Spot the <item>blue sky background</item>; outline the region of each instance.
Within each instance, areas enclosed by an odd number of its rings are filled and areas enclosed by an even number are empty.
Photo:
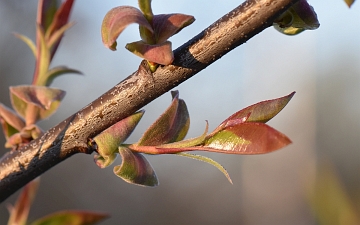
[[[174,156],[148,157],[158,175],[160,186],[156,188],[143,188],[130,185],[115,177],[110,169],[99,170],[92,161],[92,156],[76,155],[43,175],[40,191],[30,218],[36,218],[57,210],[75,208],[107,211],[113,218],[102,224],[116,224],[116,220],[128,224],[186,224],[307,224],[315,224],[306,200],[305,188],[315,179],[315,168],[325,157],[333,161],[354,199],[360,201],[359,159],[360,131],[359,113],[360,75],[360,5],[358,1],[350,10],[341,0],[313,0],[309,3],[315,7],[321,26],[317,31],[308,31],[293,37],[284,36],[271,27],[267,29],[176,88],[187,104],[192,119],[188,138],[202,134],[207,119],[212,129],[228,116],[240,109],[256,102],[286,95],[293,91],[297,92],[287,107],[268,124],[291,137],[293,145],[274,153],[258,156],[237,156],[213,154],[204,154],[218,161],[227,169],[235,185],[230,185],[219,171],[204,163]],[[67,90],[67,95],[58,112],[48,120],[41,122],[42,127],[48,129],[89,103],[136,70],[141,59],[121,47],[139,38],[136,24],[128,27],[118,40],[118,51],[113,52],[105,48],[101,42],[100,29],[102,18],[113,7],[120,5],[136,5],[138,1],[122,0],[77,0],[70,20],[77,22],[66,34],[52,66],[65,65],[82,71],[86,76],[69,75],[56,79],[52,86]],[[34,63],[30,50],[10,33],[15,31],[35,39],[36,0],[0,0],[0,61],[1,90],[0,101],[8,104],[7,86],[30,83]],[[238,1],[209,0],[205,1],[167,1],[153,0],[153,10],[155,14],[178,12],[194,15],[196,22],[171,38],[175,49],[238,5]],[[165,94],[147,106],[145,116],[129,141],[136,141],[144,131],[168,105],[171,99],[170,94]],[[7,216],[5,204],[0,204],[0,224],[5,224]],[[14,201],[14,195],[9,201]]]

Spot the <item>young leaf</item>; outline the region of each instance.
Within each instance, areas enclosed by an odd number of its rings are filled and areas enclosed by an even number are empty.
[[[23,35],[16,33],[14,33],[15,37],[19,38],[20,39],[25,43],[26,43],[31,50],[35,58],[37,58],[37,52],[36,47],[32,40],[29,38]]]
[[[54,17],[55,14],[58,8],[61,3],[61,0],[39,0],[38,4],[38,8],[37,23],[41,25],[45,31],[48,30],[49,27],[53,21]]]
[[[169,65],[173,62],[174,58],[171,43],[170,41],[162,42],[164,43],[154,45],[146,44],[146,43],[142,41],[139,41],[135,42],[129,43],[124,47],[128,50],[138,56],[147,60],[147,61],[156,63],[162,65]]]
[[[143,155],[138,153],[134,153],[129,149],[124,146],[119,147],[119,152],[122,158],[122,162],[120,166],[115,166],[113,171],[117,176],[121,178],[125,181],[129,183],[138,185],[143,186],[158,186],[158,181],[155,172],[149,163]]]
[[[178,155],[194,159],[204,162],[208,163],[214,166],[222,172],[231,184],[233,184],[229,174],[228,173],[224,167],[217,162],[210,158],[204,156],[192,154],[181,152],[176,154]]]
[[[8,225],[25,225],[27,220],[30,209],[30,207],[34,199],[39,183],[40,178],[36,178],[25,186],[17,200],[17,201],[13,207],[11,206],[9,207],[10,217],[8,223]]]
[[[279,132],[267,125],[262,123],[257,123],[253,122],[251,123],[241,123],[235,126],[228,127],[208,137],[203,146],[205,148],[199,148],[199,150],[211,151],[232,154],[262,154],[271,152],[286,146],[291,143],[290,139],[283,134]]]
[[[9,125],[13,128],[19,131],[25,126],[25,124],[24,120],[17,115],[14,111],[4,105],[0,103],[0,118]],[[5,129],[4,132],[6,134],[9,132],[5,132]]]
[[[116,159],[116,155],[118,151],[118,147],[125,141],[135,128],[138,123],[142,117],[145,111],[140,111],[118,122],[105,130],[95,137],[93,138],[97,145],[97,151],[99,155],[95,155],[95,161],[98,166],[102,168],[108,166]]]
[[[160,15],[155,15],[153,19],[153,27],[156,38],[155,37],[157,45],[166,41],[172,36],[191,24],[195,21],[194,17],[190,15],[180,14],[158,14]]]
[[[228,118],[219,125],[220,126],[221,126],[225,124],[231,120],[247,117],[245,121],[248,122],[256,122],[265,123],[271,119],[279,113],[287,104],[291,99],[294,96],[295,92],[292,92],[292,93],[286,96],[279,98],[260,102],[253,105],[247,107],[235,113]]]
[[[284,34],[289,35],[295,35],[305,30],[312,30],[317,29],[320,25],[313,7],[308,4],[307,0],[300,0],[294,4],[291,8],[282,14],[274,24],[275,29]],[[288,18],[291,17],[291,19]]]
[[[69,211],[63,211],[54,213],[37,220],[31,223],[30,225],[83,225],[90,225],[95,224],[109,217],[107,214],[95,212],[85,211],[78,211],[73,210]]]
[[[83,74],[79,71],[74,69],[68,68],[64,66],[57,66],[59,67],[55,67],[49,70],[48,71],[45,76],[46,82],[45,81],[45,86],[50,86],[53,80],[59,76],[62,75],[69,73],[73,73],[81,75]]]
[[[43,119],[49,116],[56,111],[61,101],[65,95],[65,91],[58,89],[41,86],[27,85],[22,85],[18,86],[14,86],[10,87],[11,99],[13,107],[17,112],[20,115],[26,119],[27,107],[33,105],[39,108],[38,117],[39,119]]]
[[[116,40],[123,30],[129,25],[133,23],[137,23],[142,26],[147,28],[152,34],[153,30],[150,24],[139,9],[129,6],[120,6],[110,10],[105,16],[102,23],[101,30],[102,40],[105,46],[112,50],[116,50]]]
[[[179,141],[183,139],[186,135],[189,128],[190,121],[188,112],[187,107],[185,103],[182,99],[179,99],[179,95],[177,91],[176,92],[172,92],[173,100],[171,104],[168,108],[148,129],[143,135],[137,144],[138,145],[148,146],[152,146],[164,144]]]

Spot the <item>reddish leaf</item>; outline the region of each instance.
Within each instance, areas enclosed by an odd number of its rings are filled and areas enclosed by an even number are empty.
[[[179,98],[178,91],[172,92],[173,98],[172,104],[168,108],[148,129],[141,138],[137,144],[138,145],[144,145],[151,146],[164,144],[179,141],[183,139],[186,135],[189,128],[190,120],[188,111],[185,102]]]
[[[116,40],[123,30],[129,25],[133,23],[137,23],[142,26],[147,28],[149,31],[154,32],[151,26],[142,13],[139,9],[129,6],[121,6],[112,9],[106,14],[103,20],[101,30],[102,40],[105,46],[112,50],[116,50]]]
[[[144,186],[158,186],[158,181],[156,175],[153,169],[150,164],[143,155],[138,153],[134,153],[129,149],[125,147],[119,147],[119,152],[122,158],[122,165],[114,167],[114,173],[125,181],[129,183]]]
[[[233,154],[261,154],[271,152],[278,149],[282,148],[291,143],[290,139],[283,134],[279,132],[267,125],[262,123],[242,123],[235,126],[229,127],[214,134],[207,139],[204,144],[205,149],[208,148],[214,149],[214,151],[219,150],[218,152]],[[200,147],[199,150],[203,150]]]
[[[102,213],[87,211],[81,211],[69,210],[67,211],[63,211],[54,213],[37,220],[30,224],[31,225],[85,225],[90,225],[95,224],[105,219],[110,216],[107,214]]]
[[[39,0],[38,5],[38,11],[37,20],[37,24],[41,25],[45,31],[48,30],[49,27],[53,21],[54,17],[55,14],[58,8],[61,3],[61,0]]]
[[[265,123],[271,119],[279,113],[287,104],[291,99],[294,96],[295,92],[292,92],[292,93],[286,96],[279,98],[271,100],[263,101],[247,107],[235,113],[228,118],[219,125],[220,126],[221,126],[227,123],[231,120],[244,118],[248,118],[243,122],[258,122]]]
[[[0,103],[0,119],[3,119],[0,121],[2,121],[7,124],[19,131],[25,126],[25,124],[24,120],[17,115],[14,111],[4,105]],[[9,134],[9,133],[5,131],[4,127],[3,126],[4,132],[5,134]]]
[[[27,111],[26,111],[29,104],[33,105],[39,108],[38,117],[39,119],[43,119],[49,116],[54,112],[55,112],[65,94],[65,92],[59,89],[52,88],[41,86],[25,85],[20,86],[14,86],[10,87],[11,97],[12,104],[14,109],[16,110],[18,114],[25,118],[30,115],[26,115]]]
[[[59,76],[66,74],[71,73],[82,75],[83,74],[79,71],[74,69],[68,68],[65,66],[59,66],[54,68],[53,68],[49,70],[48,71],[45,77],[46,79],[45,87],[46,86],[50,86],[53,80]]]
[[[20,194],[16,203],[13,208],[12,206],[9,207],[10,217],[8,223],[8,225],[25,225],[27,220],[30,209],[30,207],[34,199],[39,183],[40,180],[41,179],[37,178],[27,184],[24,188]]]
[[[95,155],[95,161],[98,166],[102,168],[108,166],[116,159],[116,155],[118,152],[118,148],[129,136],[135,128],[142,117],[145,111],[140,111],[118,122],[102,132],[93,139],[97,145],[97,151],[99,155]]]
[[[190,15],[180,14],[158,14],[160,15],[155,15],[153,19],[153,26],[154,32],[156,36],[156,42],[157,44],[162,43],[166,41],[172,36],[177,33],[185,27],[190,25],[191,24],[195,21],[194,17]]]
[[[147,60],[147,61],[156,63],[162,65],[169,65],[173,62],[174,58],[174,56],[172,50],[171,42],[167,41],[161,44],[155,45],[146,44],[146,43],[142,41],[138,41],[136,42],[129,43],[126,45],[126,49],[138,56]]]

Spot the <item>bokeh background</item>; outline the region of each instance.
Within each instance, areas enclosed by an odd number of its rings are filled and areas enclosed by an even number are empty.
[[[321,24],[319,30],[306,32],[294,37],[284,36],[271,27],[223,57],[217,62],[176,88],[188,106],[191,118],[191,126],[187,137],[193,137],[202,133],[205,126],[205,119],[209,121],[211,130],[237,110],[259,101],[280,97],[296,91],[297,93],[285,109],[268,124],[291,137],[293,144],[274,153],[256,156],[241,156],[201,153],[218,161],[227,169],[233,179],[234,185],[229,184],[224,176],[212,166],[190,159],[169,155],[147,157],[156,171],[161,185],[153,189],[128,184],[114,175],[111,168],[100,169],[94,164],[92,156],[79,154],[56,166],[42,175],[40,189],[30,213],[30,220],[64,209],[82,209],[108,212],[112,217],[101,224],[230,224],[258,225],[281,224],[304,225],[316,224],[309,202],[308,191],[316,178],[316,169],[325,161],[331,161],[354,205],[360,213],[360,120],[360,96],[360,1],[349,10],[342,0],[311,0]],[[84,76],[70,75],[57,78],[52,86],[66,90],[67,94],[58,112],[49,119],[39,124],[45,129],[50,128],[92,101],[137,69],[140,59],[125,50],[122,45],[139,39],[136,24],[127,28],[118,41],[118,51],[112,52],[101,44],[100,29],[102,19],[108,10],[119,5],[137,5],[136,0],[77,0],[71,18],[77,24],[67,32],[51,66],[64,65],[83,71]],[[17,32],[35,39],[36,0],[0,0],[0,101],[10,107],[8,85],[30,84],[34,66],[34,60],[31,52],[24,43],[14,37],[11,32]],[[155,14],[177,12],[195,15],[196,22],[172,38],[174,48],[178,47],[239,4],[239,1],[222,1],[218,0],[196,1],[185,0],[179,1],[153,0],[153,10]],[[146,114],[128,142],[136,141],[145,130],[170,103],[171,97],[169,92],[146,106]],[[8,217],[6,205],[15,201],[17,193],[0,205],[0,224],[6,224]],[[0,156],[7,151],[4,147],[0,147]],[[0,146],[6,143],[1,135]]]

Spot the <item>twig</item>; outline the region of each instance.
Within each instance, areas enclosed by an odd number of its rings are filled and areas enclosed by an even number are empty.
[[[272,25],[275,18],[298,0],[248,0],[221,18],[192,39],[174,51],[175,59],[172,65],[159,67],[154,74],[150,72],[146,63],[142,62],[138,70],[110,90],[75,114],[48,131],[41,137],[15,151],[11,151],[3,156],[0,162],[0,203],[27,183],[60,162],[76,153],[84,153],[91,154],[92,150],[88,147],[88,140],[118,121],[132,114],[153,100],[191,77],[233,49],[268,27]]]

